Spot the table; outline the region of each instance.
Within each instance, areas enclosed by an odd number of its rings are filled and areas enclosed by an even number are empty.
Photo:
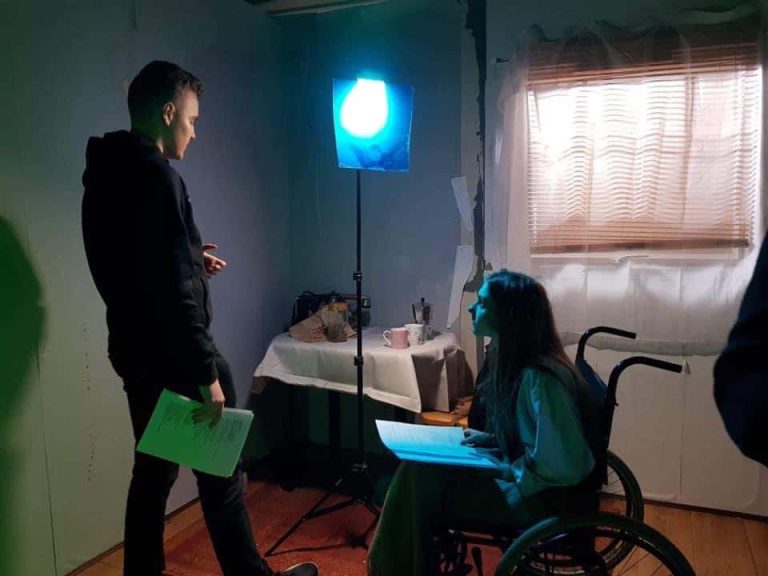
[[[363,349],[364,365],[363,372],[364,396],[416,413],[426,410],[450,411],[457,397],[465,391],[465,358],[454,334],[449,332],[439,333],[430,341],[402,350],[395,350],[386,346],[382,336],[383,328],[369,327],[363,329]],[[357,341],[356,336],[343,343],[320,342],[308,343],[296,340],[284,332],[273,339],[262,361],[256,368],[253,379],[254,391],[259,394],[269,378],[295,385],[314,387],[336,392],[355,394],[357,390],[356,369],[353,361],[356,354]]]

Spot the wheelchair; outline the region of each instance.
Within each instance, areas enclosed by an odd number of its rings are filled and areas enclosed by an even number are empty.
[[[682,372],[682,366],[642,356],[625,358],[612,369],[607,386],[584,358],[587,339],[599,333],[634,339],[635,333],[604,326],[599,326],[585,331],[579,340],[575,362],[591,393],[599,400],[601,407],[602,457],[598,456],[596,465],[602,467],[602,486],[585,508],[544,519],[524,531],[500,526],[484,526],[482,521],[443,527],[436,537],[438,556],[436,560],[438,574],[445,576],[463,576],[471,572],[472,567],[467,561],[469,544],[492,546],[502,551],[503,555],[495,571],[495,576],[547,576],[551,575],[590,576],[648,575],[695,576],[693,569],[680,551],[663,535],[643,522],[644,514],[643,496],[638,482],[627,465],[608,448],[616,403],[616,391],[621,373],[631,366],[645,365],[677,373]],[[484,576],[481,549],[473,545],[471,554],[478,576]]]

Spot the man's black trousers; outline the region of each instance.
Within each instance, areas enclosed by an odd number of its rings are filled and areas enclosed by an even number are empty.
[[[127,503],[125,526],[124,576],[159,576],[165,568],[163,545],[163,532],[167,499],[180,470],[177,464],[134,451],[134,463]],[[203,513],[215,552],[224,576],[250,576],[271,574],[256,548],[242,491],[239,468],[230,478],[222,478],[195,471]],[[134,435],[137,443],[144,431],[163,387],[176,388],[173,376],[167,375],[167,370],[157,369],[145,376],[124,379]],[[226,398],[226,406],[233,407],[237,401],[229,364],[220,354],[216,360],[221,386]]]

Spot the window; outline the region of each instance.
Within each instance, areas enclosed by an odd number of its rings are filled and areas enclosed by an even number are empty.
[[[649,250],[734,247],[748,246],[752,242],[760,180],[760,163],[762,80],[758,43],[735,38],[727,33],[681,43],[677,35],[617,45],[610,54],[599,41],[582,41],[566,45],[542,44],[531,50],[527,94],[528,122],[528,228],[532,254],[643,249]]]

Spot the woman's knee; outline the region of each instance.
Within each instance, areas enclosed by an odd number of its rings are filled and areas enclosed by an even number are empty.
[[[398,474],[405,478],[417,482],[421,482],[428,481],[435,482],[444,477],[450,477],[455,470],[452,467],[420,462],[405,461],[400,464],[398,470]]]

